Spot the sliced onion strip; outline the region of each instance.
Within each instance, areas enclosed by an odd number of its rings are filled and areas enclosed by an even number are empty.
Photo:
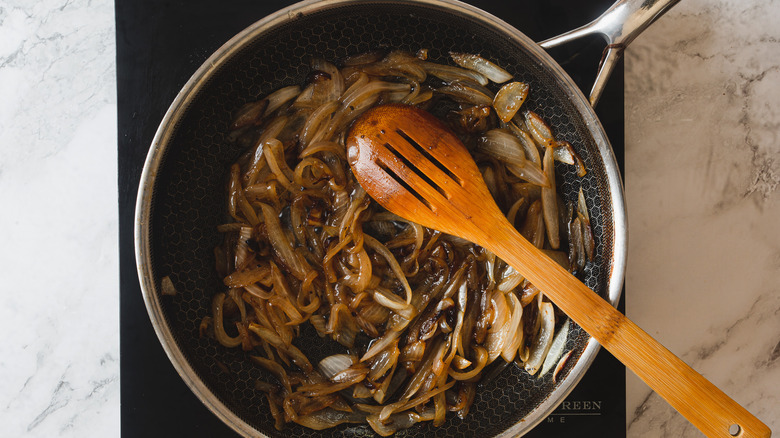
[[[535,375],[539,370],[543,364],[552,343],[555,322],[554,319],[554,312],[552,304],[548,302],[542,302],[539,307],[541,320],[542,324],[538,333],[534,340],[530,349],[530,356],[524,366],[525,370],[531,375]]]
[[[502,68],[478,55],[462,53],[450,52],[450,55],[455,62],[462,67],[479,72],[495,83],[502,83],[507,81],[512,78],[512,75]]]

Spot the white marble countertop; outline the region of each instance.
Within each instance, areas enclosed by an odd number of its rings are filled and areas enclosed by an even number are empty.
[[[629,215],[628,316],[778,432],[780,428],[780,168],[780,5],[774,0],[684,0],[634,42],[626,53],[626,193]],[[3,302],[0,308],[0,422],[3,436],[107,437],[119,435],[119,369],[115,50],[113,4],[110,0],[6,0],[0,4],[0,256]],[[629,437],[693,437],[702,435],[628,372],[627,423]]]

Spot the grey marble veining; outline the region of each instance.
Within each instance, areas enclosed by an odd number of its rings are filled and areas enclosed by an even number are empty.
[[[644,33],[626,52],[626,193],[629,216],[629,255],[627,277],[627,315],[774,429],[780,428],[780,346],[780,229],[777,218],[780,211],[780,145],[777,138],[780,121],[780,27],[780,4],[772,1],[722,1],[684,0]],[[702,435],[632,374],[628,380],[628,429],[630,437],[695,436]]]
[[[0,308],[0,330],[3,334],[0,358],[0,422],[3,436],[70,436],[77,437],[118,435],[119,423],[119,392],[116,155],[116,115],[114,18],[112,1],[7,1],[0,2],[0,211],[0,258],[3,304]]]
[[[780,26],[780,3],[770,0],[683,0],[632,44],[626,54],[626,185],[630,227],[627,311],[631,318],[776,430],[780,429],[780,240],[778,229],[780,168]],[[119,380],[116,184],[116,114],[113,2],[102,0],[6,0],[0,4],[0,210],[0,260],[3,304],[0,308],[0,421],[3,436],[107,437],[119,435]],[[635,377],[628,376],[628,437],[694,437],[702,435]]]

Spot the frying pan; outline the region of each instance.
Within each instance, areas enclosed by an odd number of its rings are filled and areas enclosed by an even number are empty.
[[[198,398],[223,421],[243,436],[373,436],[369,426],[346,425],[319,433],[293,424],[282,433],[273,428],[274,423],[262,394],[254,389],[255,380],[269,378],[240,351],[222,348],[216,341],[198,335],[199,322],[210,313],[211,297],[223,287],[214,267],[213,249],[221,241],[215,227],[226,221],[225,184],[229,167],[242,151],[226,138],[233,113],[241,106],[283,86],[304,83],[310,58],[317,56],[332,60],[379,48],[396,48],[413,52],[427,47],[429,59],[445,63],[450,51],[478,53],[506,68],[516,79],[529,84],[531,92],[525,105],[549,121],[558,139],[572,143],[590,171],[582,178],[565,166],[556,169],[563,198],[574,201],[581,187],[586,197],[597,247],[595,260],[586,267],[583,281],[614,305],[618,302],[623,280],[626,252],[626,222],[622,188],[618,168],[606,135],[592,108],[623,46],[675,1],[620,1],[602,19],[542,44],[549,47],[589,33],[601,33],[610,42],[589,102],[565,72],[538,45],[500,19],[456,0],[392,0],[376,1],[330,0],[301,2],[258,21],[226,43],[199,68],[172,103],[155,136],[143,170],[136,207],[135,243],[138,272],[147,309],[156,332],[174,367]],[[437,429],[427,422],[398,433],[403,436],[515,436],[524,434],[547,416],[570,392],[592,362],[599,347],[583,330],[571,323],[565,349],[574,351],[555,383],[550,375],[537,379],[511,365],[481,384],[470,413],[463,421],[453,416]],[[334,351],[311,332],[301,334],[299,346],[313,362]],[[168,275],[178,292],[174,295],[162,295],[161,279]]]

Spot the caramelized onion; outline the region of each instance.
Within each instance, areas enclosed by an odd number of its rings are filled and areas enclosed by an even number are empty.
[[[478,55],[451,53],[457,66],[435,63],[423,49],[416,54],[401,51],[375,52],[346,58],[342,67],[314,56],[306,84],[284,87],[237,110],[228,138],[246,151],[231,165],[227,190],[228,223],[217,227],[225,240],[214,252],[225,289],[213,295],[211,315],[203,319],[199,331],[225,347],[245,349],[252,361],[275,377],[255,385],[266,399],[277,430],[292,421],[317,431],[345,423],[368,423],[376,433],[386,436],[425,420],[441,426],[450,411],[463,418],[470,410],[480,379],[491,379],[511,363],[520,363],[530,374],[547,375],[562,354],[568,321],[555,336],[554,308],[532,284],[495,255],[463,239],[445,235],[384,211],[357,183],[346,159],[345,136],[354,119],[374,105],[391,102],[418,105],[440,115],[473,151],[488,188],[505,215],[531,243],[568,268],[570,244],[575,272],[594,257],[595,245],[583,193],[560,219],[554,161],[583,173],[584,165],[571,144],[556,140],[548,124],[525,103],[530,87],[518,81],[496,86],[511,79],[510,73]],[[306,354],[308,342],[333,344],[325,350],[335,352],[313,366]],[[321,338],[304,339],[308,322]],[[169,277],[163,279],[163,290],[171,292]],[[567,233],[562,239],[559,221]]]
[[[241,338],[237,336],[233,337],[229,336],[225,331],[223,323],[224,323],[224,317],[223,306],[225,299],[225,294],[223,293],[215,295],[212,301],[212,309],[213,325],[216,339],[225,347],[235,347],[241,344]]]
[[[268,238],[274,250],[281,260],[289,270],[291,274],[299,280],[304,280],[311,268],[305,260],[293,249],[290,241],[282,229],[276,210],[268,204],[260,203],[265,222]]]

